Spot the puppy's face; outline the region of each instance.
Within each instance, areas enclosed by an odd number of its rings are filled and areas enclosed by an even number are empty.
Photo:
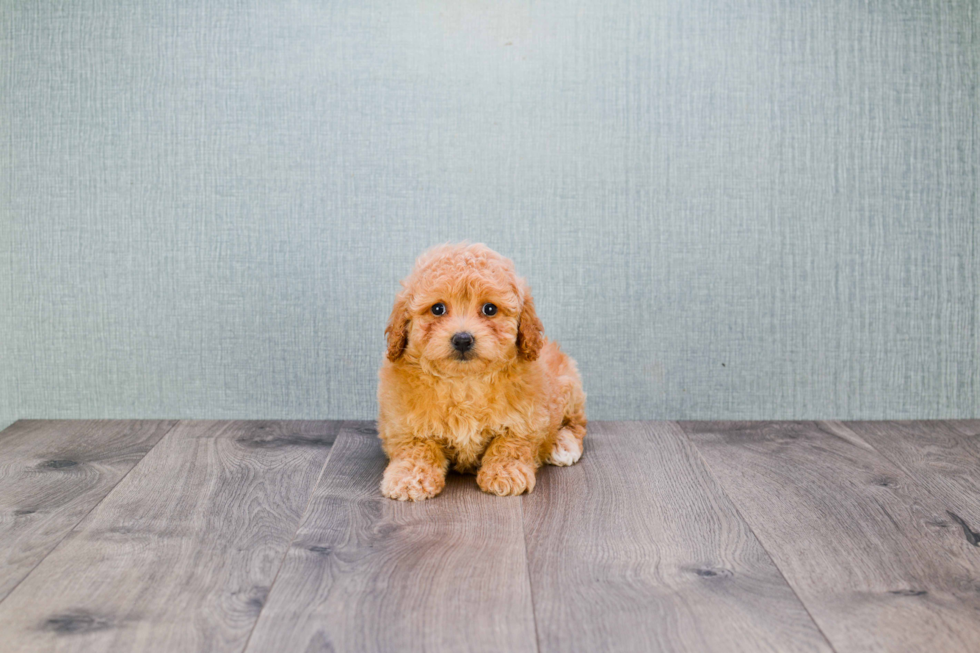
[[[511,261],[480,245],[439,247],[420,258],[413,273],[403,282],[404,289],[397,298],[387,329],[389,359],[417,362],[424,371],[445,376],[455,376],[483,373],[519,359],[534,360],[541,342],[541,328],[527,286],[515,275]]]
[[[439,284],[416,299],[409,335],[409,343],[414,343],[413,353],[418,352],[419,360],[443,373],[452,374],[483,371],[489,364],[514,358],[517,351],[516,346],[520,300],[516,293],[484,283],[469,282],[456,289],[452,284]]]

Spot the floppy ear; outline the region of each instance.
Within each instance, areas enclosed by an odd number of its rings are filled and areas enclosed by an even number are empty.
[[[525,283],[523,287],[524,293],[524,300],[518,323],[518,330],[516,342],[519,355],[527,361],[536,361],[543,343],[543,326],[536,313],[529,286]]]
[[[385,330],[387,341],[387,350],[386,355],[389,360],[394,361],[400,357],[407,346],[410,318],[407,307],[407,300],[404,293],[398,293]]]

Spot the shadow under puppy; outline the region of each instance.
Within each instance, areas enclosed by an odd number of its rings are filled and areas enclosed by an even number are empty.
[[[585,396],[575,362],[544,336],[527,283],[516,275],[512,261],[481,244],[439,245],[419,257],[411,274],[403,281],[386,328],[387,354],[379,373],[379,435],[389,460],[381,485],[382,494],[392,499],[417,501],[435,496],[443,489],[450,464],[458,471],[476,473],[480,489],[501,496],[533,491],[536,469],[543,463],[568,466],[580,460],[586,431]]]

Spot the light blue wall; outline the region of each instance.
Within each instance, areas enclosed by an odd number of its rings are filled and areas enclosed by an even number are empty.
[[[980,228],[977,224],[980,10],[976,2],[862,2],[850,0],[443,2],[174,2],[4,2],[0,13],[0,423],[19,417],[232,417],[371,418],[384,323],[398,280],[426,246],[449,240],[479,240],[512,257],[531,282],[546,327],[581,364],[593,418],[805,418],[964,417],[980,415]]]

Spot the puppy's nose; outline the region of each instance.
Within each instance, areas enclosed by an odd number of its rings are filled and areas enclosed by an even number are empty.
[[[451,343],[456,350],[460,352],[465,352],[472,348],[475,341],[473,336],[467,332],[460,332],[453,335],[451,339]]]

